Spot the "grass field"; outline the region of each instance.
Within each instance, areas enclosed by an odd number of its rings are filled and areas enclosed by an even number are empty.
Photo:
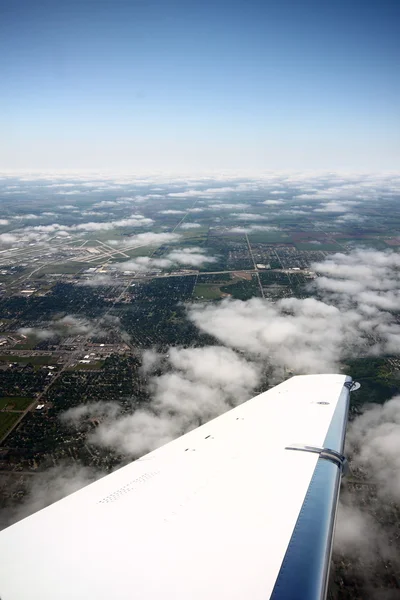
[[[306,242],[302,243],[295,243],[296,248],[301,251],[334,251],[338,252],[343,249],[336,243],[309,243]]]
[[[249,241],[252,243],[292,243],[291,238],[286,234],[282,232],[276,231],[267,231],[265,232],[261,232],[253,233],[248,235]]]
[[[231,275],[228,273],[221,273],[219,274],[200,274],[197,280],[198,284],[209,285],[221,284],[222,285],[227,284],[231,279]]]
[[[150,256],[155,250],[158,246],[142,246],[144,247],[139,247],[129,250],[121,248],[121,250],[131,258],[134,258],[142,256]],[[129,260],[125,258],[120,254],[114,256],[114,260],[118,260],[124,261]]]
[[[209,226],[203,226],[189,229],[185,229],[180,227],[175,231],[184,237],[184,239],[189,239],[198,238],[201,240],[205,240],[207,237]],[[182,225],[193,223],[185,220]]]
[[[38,341],[36,336],[32,335],[26,337],[26,339],[22,339],[22,342],[19,343],[14,345],[13,348],[17,350],[28,350],[32,349],[37,345]]]
[[[41,366],[49,364],[56,364],[57,360],[50,355],[30,356],[3,355],[0,355],[0,362],[12,363],[14,362],[22,364],[31,364],[37,366]]]
[[[35,277],[39,278],[47,274],[75,274],[84,269],[88,267],[85,263],[69,262],[67,263],[57,263],[51,264],[47,266],[42,267],[35,275]]]
[[[214,300],[223,297],[223,294],[220,289],[219,286],[206,284],[196,284],[193,294],[193,298],[196,299]]]
[[[25,410],[33,401],[33,398],[27,397],[0,397],[0,410],[1,410],[7,407],[8,410],[21,411]]]
[[[359,239],[353,239],[349,238],[347,239],[340,239],[340,243],[344,245],[348,245],[354,247],[366,247],[376,249],[381,249],[383,250],[389,247],[383,240],[374,238],[373,239],[367,238],[363,239],[357,238]]]
[[[7,432],[11,429],[15,422],[19,419],[20,415],[19,413],[13,413],[3,412],[1,413],[0,414],[0,438],[1,438],[8,433]]]

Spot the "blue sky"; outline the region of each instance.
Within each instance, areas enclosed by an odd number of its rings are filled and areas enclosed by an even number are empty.
[[[338,169],[396,169],[400,163],[400,3],[385,1],[262,1],[88,0],[48,1],[0,0],[0,132],[0,168],[45,169],[201,170]]]

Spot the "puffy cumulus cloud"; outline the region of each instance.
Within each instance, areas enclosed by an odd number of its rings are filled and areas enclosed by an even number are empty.
[[[342,202],[334,201],[330,201],[317,208],[314,209],[314,212],[324,212],[328,213],[335,212],[344,213],[351,210],[352,208],[361,203],[354,201],[340,201]]]
[[[268,220],[269,216],[263,215],[256,213],[231,213],[230,217],[231,216],[236,218],[239,220]]]
[[[102,421],[115,418],[119,415],[121,408],[119,404],[115,402],[110,402],[98,401],[77,406],[69,409],[60,415],[60,420],[67,425],[72,425],[76,427],[82,424],[83,421],[94,420]]]
[[[350,425],[346,439],[347,451],[350,457],[353,469],[359,469],[377,484],[377,492],[379,496],[396,501],[400,501],[400,396],[396,396],[382,405],[371,405],[367,407],[363,414],[355,418]]]
[[[44,187],[51,188],[64,188],[73,187],[77,184],[73,183],[56,183],[52,184],[49,184]]]
[[[5,245],[12,245],[18,242],[20,238],[17,235],[8,233],[2,233],[4,234],[0,234],[0,244]]]
[[[355,503],[355,499],[345,492],[340,496],[334,541],[334,552],[346,556],[357,565],[356,570],[358,578],[369,580],[367,564],[376,572],[376,563],[380,560],[391,560],[396,559],[396,549],[391,547],[389,537],[372,514]],[[376,598],[371,589],[368,598]],[[361,559],[362,567],[356,563]]]
[[[189,208],[187,211],[187,212],[192,213],[199,213],[204,212],[205,208],[195,207],[193,208]]]
[[[198,223],[184,223],[179,227],[182,229],[187,229],[185,230],[192,229],[193,229],[201,227],[202,226]]]
[[[77,225],[71,227],[70,229],[87,231],[108,230],[112,229],[116,227],[140,227],[150,225],[154,222],[151,218],[147,218],[142,215],[134,215],[128,218],[121,219],[109,222],[92,222],[84,223]]]
[[[89,441],[94,444],[103,447],[116,449],[119,452],[135,458],[170,441],[175,438],[182,432],[179,421],[171,416],[158,415],[149,410],[147,411],[140,409],[129,416],[122,416],[109,423],[104,423],[99,426],[94,433],[89,436]]]
[[[9,220],[7,219],[0,219],[0,226],[5,226],[9,224]]]
[[[210,204],[209,203],[208,208],[215,210],[239,210],[248,208],[249,204],[239,203],[213,203],[215,204]]]
[[[153,349],[147,349],[143,351],[142,358],[142,364],[141,368],[142,372],[146,375],[154,372],[159,368],[162,363],[164,355],[160,353]]]
[[[32,336],[40,340],[49,339],[55,337],[60,338],[74,336],[82,336],[85,338],[96,336],[96,338],[103,338],[111,331],[113,335],[117,334],[124,341],[130,343],[130,336],[122,327],[119,317],[107,314],[97,320],[71,315],[67,315],[62,318],[53,320],[42,324],[38,327],[22,328],[17,331],[22,335]]]
[[[152,224],[153,220],[138,213],[127,218],[104,222],[87,222],[69,226],[56,223],[44,225],[29,226],[15,230],[10,234],[0,234],[0,243],[7,245],[17,243],[20,245],[24,245],[33,241],[47,242],[53,234],[64,235],[82,231],[86,232],[97,231],[105,231],[120,227],[144,227]],[[148,233],[151,236],[157,234]]]
[[[167,258],[160,258],[142,257],[138,257],[138,258],[117,264],[116,268],[125,272],[146,272],[151,271],[155,269],[169,268],[174,264]]]
[[[148,410],[138,410],[131,415],[122,415],[116,419],[104,422],[90,436],[91,443],[114,448],[118,451],[133,456],[139,456],[222,413],[247,399],[259,381],[261,370],[258,364],[250,362],[232,350],[221,346],[212,346],[205,348],[171,348],[168,356],[164,356],[164,360],[169,368],[168,372],[150,378],[149,384],[152,396]],[[153,370],[155,365],[159,365],[160,357],[155,353],[147,352],[147,372]]]
[[[97,203],[93,204],[93,208],[113,207],[124,203],[124,201],[111,200],[109,201],[104,200]]]
[[[197,197],[195,196],[204,197],[217,197],[217,196],[232,192],[241,191],[240,185],[236,187],[230,186],[223,187],[216,187],[204,189],[189,189],[183,192],[174,192],[168,193],[168,196],[176,198],[183,197]]]
[[[215,257],[205,255],[205,250],[199,247],[189,247],[187,248],[181,248],[174,250],[167,255],[167,258],[174,263],[185,265],[194,266],[201,266],[206,263],[217,262]]]
[[[35,214],[25,214],[21,215],[18,215],[16,218],[23,220],[35,220],[39,218],[39,216]]]
[[[75,315],[67,315],[62,318],[54,320],[49,322],[46,327],[37,327],[19,328],[18,333],[27,337],[31,336],[41,340],[49,339],[60,336],[79,335],[89,335],[95,331],[95,324],[87,319],[74,316]]]
[[[66,231],[70,230],[70,227],[61,225],[57,223],[53,223],[55,224],[45,225],[40,225],[27,228],[26,228],[22,231],[22,235],[26,235],[28,233],[52,233],[60,231]]]
[[[286,215],[305,215],[309,214],[309,211],[300,209],[287,209],[289,210],[285,210],[284,213]]]
[[[358,249],[349,254],[338,253],[329,257],[325,261],[313,264],[312,268],[320,275],[315,281],[316,287],[327,301],[335,302],[345,310],[352,306],[357,306],[358,311],[372,322],[373,316],[382,317],[378,312],[387,311],[398,311],[400,306],[400,254],[389,251],[385,252],[367,249]],[[386,317],[391,321],[390,317]]]
[[[81,189],[75,189],[73,190],[63,190],[56,192],[56,194],[61,195],[67,196],[72,195],[76,195],[84,193],[85,192]]]
[[[231,229],[230,230],[231,233],[235,233],[246,234],[251,233],[257,231],[278,231],[279,229],[278,227],[265,225],[249,225],[251,226],[241,227],[235,227]]]
[[[50,339],[56,336],[56,332],[54,330],[48,329],[28,327],[18,328],[18,333],[23,336],[28,337],[34,337],[39,340],[43,340]]]
[[[357,332],[358,319],[356,314],[350,311],[344,316],[336,306],[328,305],[313,298],[301,300],[295,298],[283,299],[273,304],[266,300],[254,298],[245,302],[235,300],[225,299],[217,305],[194,305],[189,308],[189,318],[203,331],[211,335],[228,346],[264,358],[275,371],[275,376],[282,377],[282,368],[298,373],[311,373],[332,372],[337,369],[344,346],[353,338],[358,339]]]
[[[393,312],[400,310],[399,275],[400,254],[373,251],[357,251],[349,255],[337,254],[312,267],[321,275],[313,282],[320,298],[297,299],[293,298],[279,300],[275,303],[259,298],[254,298],[245,302],[227,299],[217,304],[202,304],[189,306],[189,318],[202,330],[231,347],[265,357],[278,377],[282,367],[298,373],[335,371],[343,358],[356,355],[378,355],[387,353],[400,354],[400,327]]]
[[[271,200],[266,200],[261,203],[261,204],[268,205],[280,205],[284,203],[284,200],[282,199],[269,199]]]
[[[87,216],[93,216],[97,217],[102,216],[107,216],[109,217],[115,214],[115,213],[108,211],[107,212],[94,209],[96,210],[87,210],[80,212],[81,215],[86,217]]]
[[[203,249],[198,247],[186,247],[173,250],[161,258],[142,257],[117,264],[117,268],[123,271],[144,272],[154,270],[154,269],[171,268],[178,265],[185,265],[199,267],[206,263],[215,262],[216,258],[205,255]]]
[[[140,204],[146,202],[146,200],[152,199],[154,198],[159,199],[157,198],[162,198],[165,196],[162,194],[156,194],[153,193],[149,194],[140,194],[133,196],[122,196],[117,198],[116,201],[120,204],[126,204],[128,205],[132,203],[138,203]]]
[[[135,245],[144,246],[156,246],[167,243],[173,243],[178,241],[181,239],[181,235],[176,233],[161,233],[145,232],[130,237],[121,244],[121,241],[112,240],[108,240],[108,243],[112,245],[125,246],[131,246]]]
[[[362,414],[354,418],[349,424],[346,439],[346,453],[349,457],[354,481],[350,485],[344,478],[344,488],[341,494],[334,541],[334,563],[337,559],[348,564],[351,570],[350,576],[357,579],[361,595],[375,600],[398,597],[397,592],[391,596],[388,589],[383,596],[382,581],[386,580],[388,568],[392,572],[398,572],[400,565],[398,546],[397,508],[400,498],[400,396],[396,396],[382,405],[374,405],[364,406]]]
[[[107,286],[105,287],[113,286],[117,286],[126,285],[120,280],[112,277],[112,276],[104,274],[96,274],[92,277],[88,277],[87,279],[81,279],[77,285],[91,287],[96,287]]]
[[[89,320],[71,315],[66,315],[66,316],[54,322],[54,326],[58,329],[65,330],[65,334],[88,334],[92,332],[94,327],[93,324]]]
[[[160,214],[169,215],[180,215],[185,214],[185,211],[181,210],[180,210],[169,209],[160,211],[159,210]]]
[[[336,218],[336,223],[340,224],[357,223],[361,223],[365,221],[366,220],[364,216],[354,213],[345,213]]]

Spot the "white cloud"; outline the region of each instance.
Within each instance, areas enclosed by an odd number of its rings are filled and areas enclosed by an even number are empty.
[[[179,248],[168,253],[161,258],[141,257],[125,262],[119,263],[116,267],[123,271],[144,272],[158,269],[169,268],[180,265],[199,267],[206,263],[215,262],[216,258],[205,255],[204,250],[197,247],[189,247],[185,248]]]
[[[239,210],[243,209],[248,208],[249,204],[239,203],[217,203],[213,204],[209,204],[208,207],[209,208],[217,210]]]
[[[69,464],[64,462],[43,472],[35,472],[34,477],[28,477],[26,484],[28,489],[24,497],[23,503],[10,510],[4,519],[3,525],[7,526],[24,518],[36,512],[91,483],[105,475],[105,473],[95,469],[74,464]]]
[[[169,210],[164,210],[160,211],[160,214],[169,215],[180,215],[185,214],[185,211],[181,210],[167,209]]]
[[[167,243],[173,243],[178,241],[181,239],[181,235],[176,233],[161,233],[145,232],[129,237],[122,245],[131,246],[137,244],[141,246],[156,246]],[[120,242],[111,240],[108,242],[115,245],[121,245]]]
[[[199,267],[206,263],[211,263],[216,261],[216,258],[209,256],[205,255],[205,251],[201,248],[197,247],[193,247],[189,248],[181,248],[174,250],[167,255],[168,259],[175,263],[184,265],[193,266]]]
[[[184,223],[180,225],[181,230],[182,229],[187,229],[185,230],[192,229],[193,229],[201,227],[202,226],[198,223]]]
[[[246,234],[258,231],[278,231],[279,229],[278,227],[265,225],[249,225],[251,226],[241,227],[235,227],[230,229],[230,233],[235,233]]]
[[[213,346],[205,348],[170,349],[168,358],[164,358],[172,370],[157,377],[152,377],[150,383],[152,394],[152,400],[148,410],[139,410],[130,416],[122,415],[118,418],[100,425],[91,436],[90,441],[103,446],[115,448],[119,451],[129,455],[138,456],[160,445],[222,413],[248,398],[260,379],[260,368],[257,364],[249,362],[230,349],[218,346]],[[159,356],[154,352],[155,360],[147,360],[150,364],[150,371],[159,360]]]
[[[183,192],[176,192],[168,193],[168,196],[177,198],[182,197],[197,197],[195,196],[204,197],[217,197],[231,192],[240,191],[238,187],[227,186],[223,187],[218,187],[203,189],[204,190],[189,189]]]
[[[358,468],[368,473],[369,477],[377,483],[378,494],[395,501],[400,501],[400,396],[396,396],[382,405],[371,405],[365,409],[363,414],[357,417],[350,425],[346,440],[347,449],[352,459],[353,468]]]
[[[60,420],[64,423],[70,425],[79,426],[84,420],[95,419],[101,420],[114,418],[118,416],[121,408],[117,402],[109,402],[99,401],[80,405],[69,409],[60,415]]]
[[[388,339],[387,333],[383,331],[385,324],[393,319],[384,311],[398,311],[400,306],[400,254],[366,249],[358,249],[347,255],[339,253],[331,256],[323,262],[314,264],[312,268],[322,276],[316,279],[315,284],[326,301],[335,302],[345,311],[356,305],[358,313],[367,318],[364,327],[367,327],[379,337],[383,334],[383,339]],[[393,333],[397,335],[397,326],[394,322],[391,327]],[[372,318],[371,309],[375,314],[375,318]]]
[[[40,340],[50,339],[57,336],[84,335],[92,334],[95,331],[96,325],[92,322],[85,318],[77,317],[73,315],[66,315],[64,318],[58,319],[49,322],[46,327],[24,327],[19,329],[18,333],[27,337],[32,336]]]
[[[108,275],[99,274],[95,274],[94,276],[87,279],[81,279],[78,285],[89,287],[110,286],[116,286],[123,285],[123,282],[112,277]]]
[[[117,206],[121,204],[121,202],[114,200],[112,201],[101,201],[97,203],[93,204],[93,206],[94,208],[111,207]]]
[[[268,216],[255,213],[231,213],[230,217],[231,216],[236,218],[239,220],[268,220]]]
[[[264,357],[273,368],[277,370],[278,375],[282,378],[282,368],[298,373],[332,372],[337,369],[344,345],[355,329],[359,320],[350,312],[345,319],[337,308],[311,298],[300,300],[293,298],[280,300],[274,304],[266,300],[254,298],[245,302],[226,299],[217,305],[194,305],[189,308],[189,317],[201,330],[213,336],[221,342],[235,349]]]
[[[55,192],[59,195],[76,195],[84,193],[83,190],[76,189],[74,190],[63,191]]]
[[[12,245],[18,242],[19,241],[19,237],[13,234],[7,233],[2,233],[4,234],[0,234],[0,243],[4,245]]]
[[[28,327],[23,327],[18,329],[18,333],[24,336],[28,337],[32,336],[37,338],[39,340],[44,340],[53,338],[56,334],[56,332],[52,330],[38,328]]]
[[[314,212],[319,212],[326,213],[335,212],[344,213],[349,211],[356,205],[360,202],[348,201],[340,201],[342,202],[335,201],[331,201],[324,204],[320,207],[314,209]]]
[[[153,224],[153,220],[142,215],[133,215],[131,217],[109,222],[92,222],[84,223],[70,227],[70,229],[77,230],[91,231],[104,230],[108,230],[112,229],[116,227],[140,227]]]
[[[264,357],[274,370],[277,377],[282,376],[282,368],[296,373],[331,372],[337,370],[344,357],[371,354],[400,353],[400,326],[396,321],[393,311],[398,311],[400,305],[399,278],[400,254],[373,251],[358,251],[349,255],[337,254],[312,267],[322,275],[313,282],[321,297],[320,301],[314,298],[301,299],[293,298],[283,299],[274,303],[256,297],[246,302],[226,299],[217,304],[202,304],[189,306],[189,318],[202,330],[230,347]]]

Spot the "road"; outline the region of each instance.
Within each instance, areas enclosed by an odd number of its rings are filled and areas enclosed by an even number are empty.
[[[256,273],[258,281],[260,291],[262,299],[263,298],[265,298],[264,293],[259,274],[251,247],[248,237],[247,233],[246,232],[245,236],[248,248],[253,264],[254,268],[254,272]]]

